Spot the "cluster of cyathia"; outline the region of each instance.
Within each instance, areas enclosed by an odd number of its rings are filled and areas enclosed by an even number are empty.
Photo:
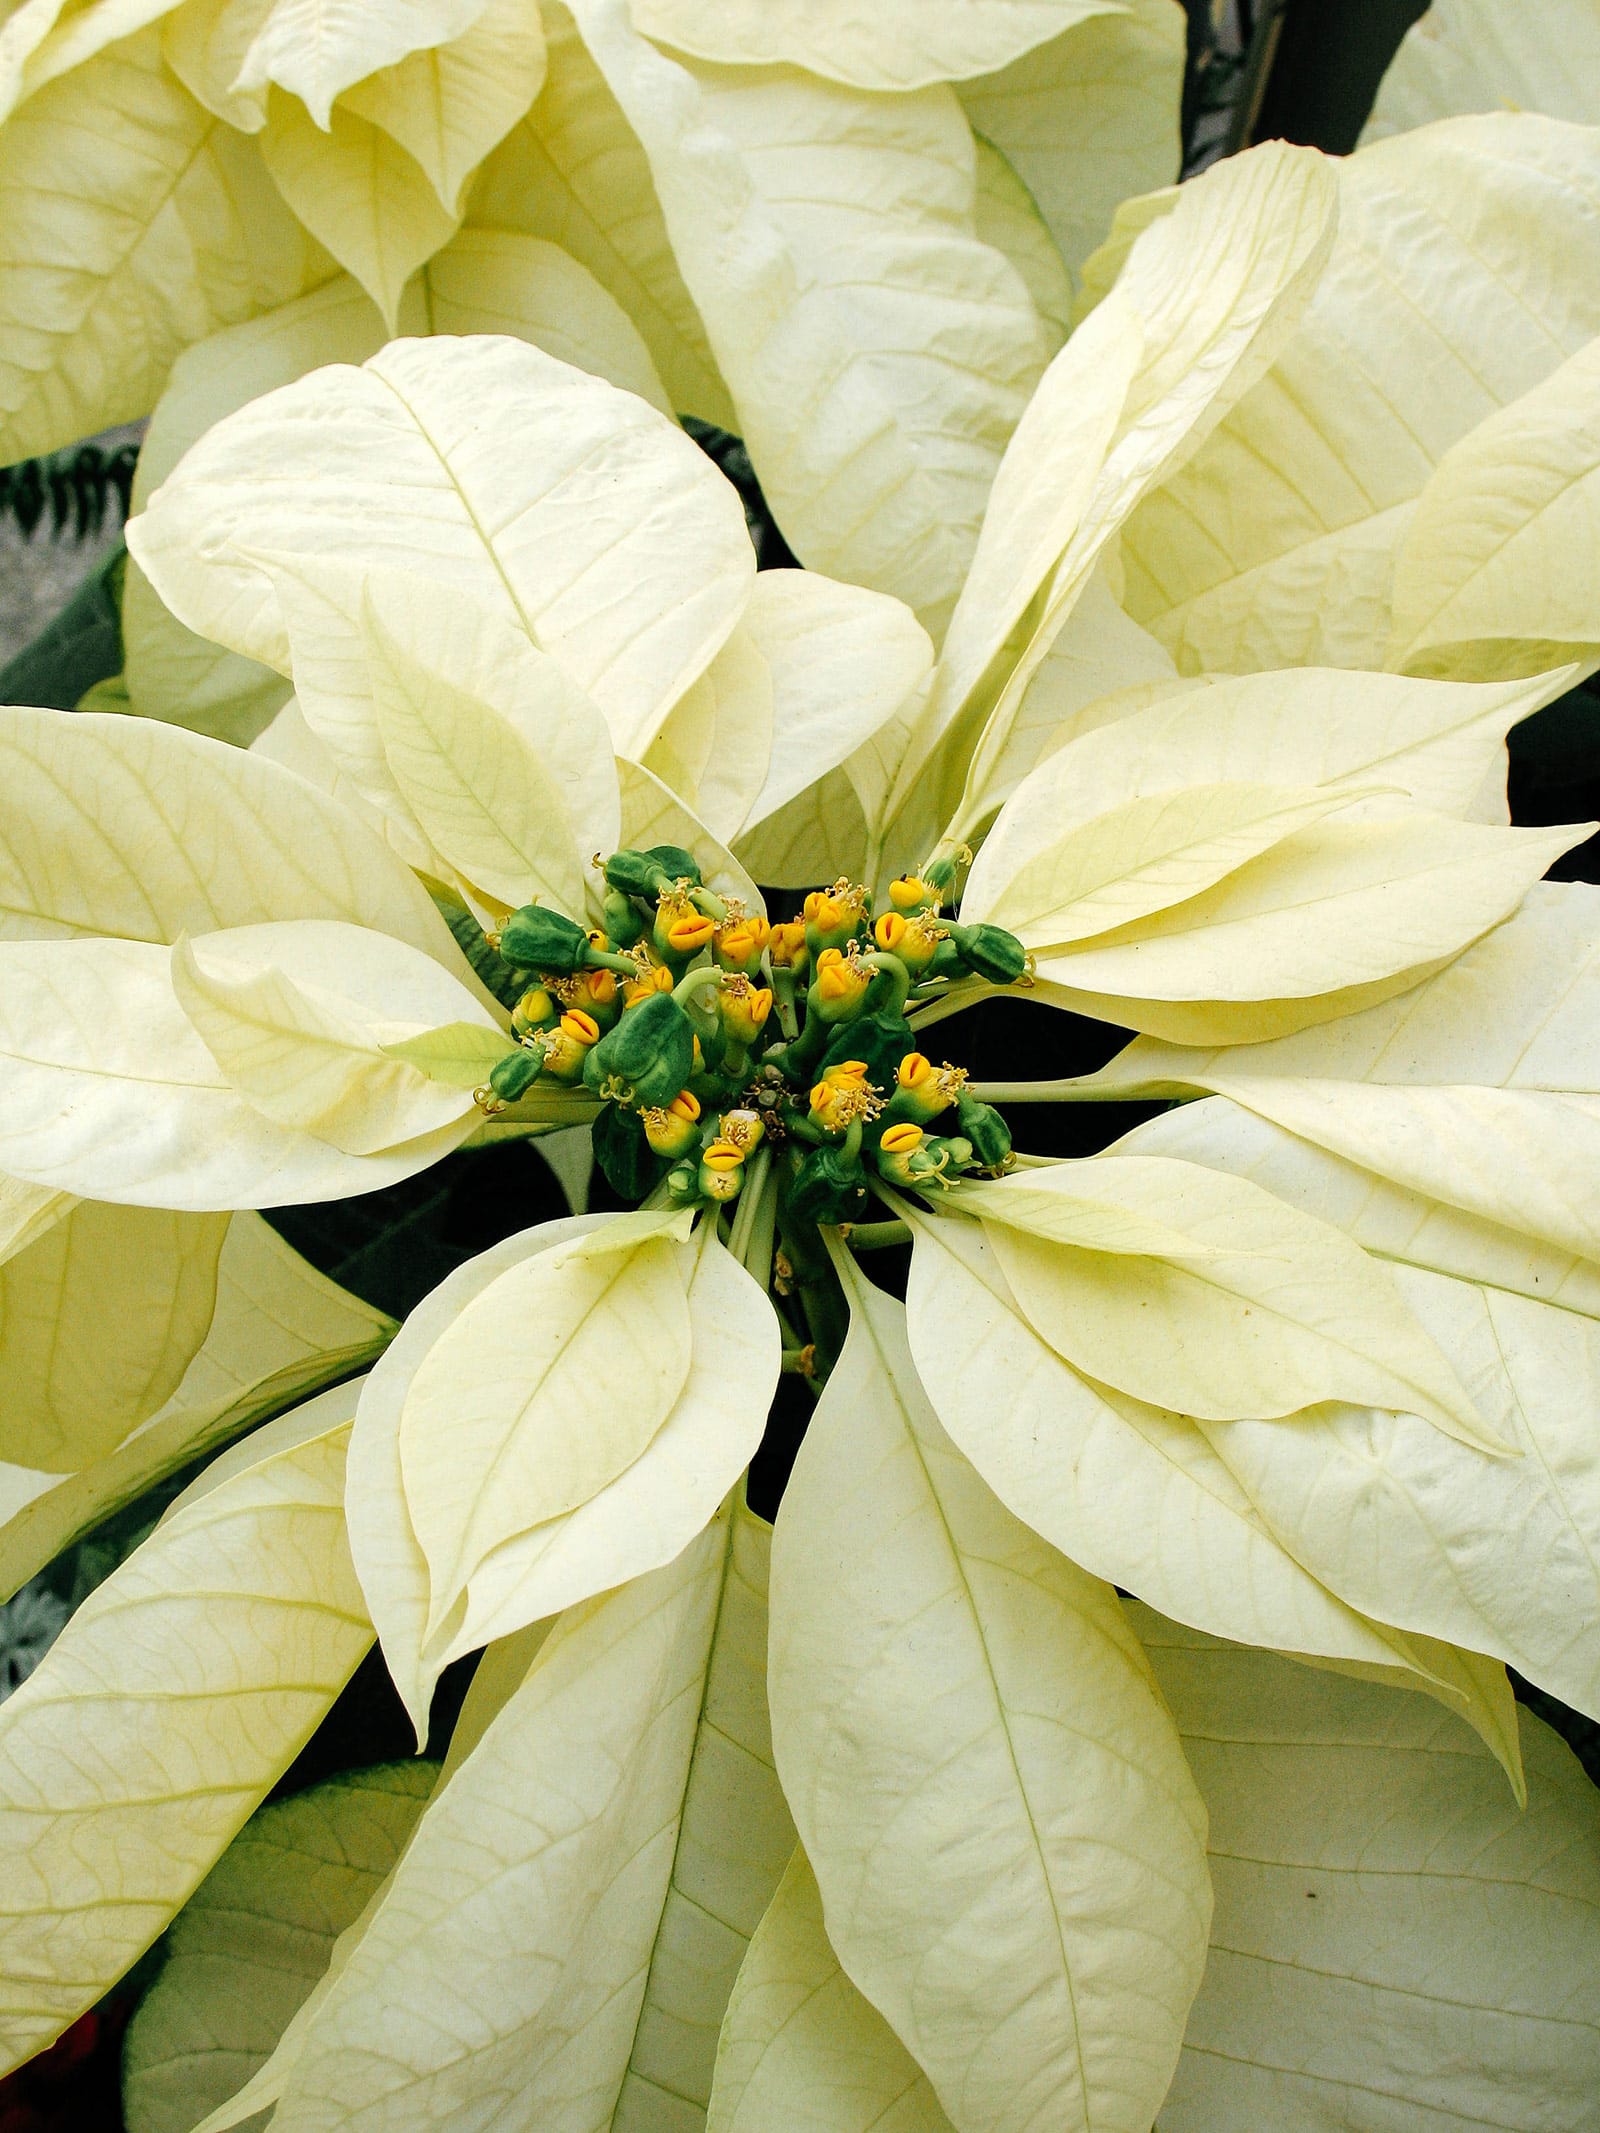
[[[731,1202],[742,1194],[747,1160],[760,1146],[782,1154],[777,1170],[786,1207],[801,1220],[834,1223],[856,1218],[869,1204],[869,1170],[896,1186],[927,1189],[958,1173],[1004,1169],[1011,1157],[1010,1133],[998,1112],[967,1094],[960,1069],[935,1065],[918,1050],[908,1013],[966,976],[1005,986],[1026,978],[1026,953],[1014,936],[992,925],[965,926],[942,912],[957,872],[953,861],[894,881],[878,917],[867,889],[843,879],[806,895],[799,917],[774,924],[707,888],[692,854],[677,846],[618,851],[604,862],[604,930],[590,929],[556,910],[532,904],[509,915],[494,944],[503,963],[529,979],[511,1011],[519,1048],[499,1062],[477,1098],[491,1112],[519,1102],[539,1079],[587,1087],[603,1105],[594,1125],[595,1156],[608,1181],[627,1200],[684,1205]]]

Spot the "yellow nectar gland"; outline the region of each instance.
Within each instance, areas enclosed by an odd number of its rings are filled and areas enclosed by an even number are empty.
[[[885,1131],[880,1146],[885,1153],[896,1156],[909,1155],[921,1147],[926,1137],[922,1128],[914,1123],[902,1122],[891,1126]]]
[[[677,1160],[689,1153],[699,1139],[701,1104],[691,1092],[684,1090],[667,1107],[646,1107],[640,1113],[648,1144],[656,1154],[670,1160]]]
[[[931,1119],[954,1103],[968,1079],[966,1070],[947,1064],[936,1067],[926,1056],[919,1053],[909,1053],[903,1057],[897,1070],[897,1093],[904,1104],[913,1108],[925,1119]]]
[[[703,914],[691,911],[688,915],[674,918],[667,923],[663,937],[667,948],[675,955],[685,957],[696,954],[711,944],[716,930],[715,921]]]
[[[800,968],[806,962],[808,954],[803,920],[795,920],[774,925],[770,930],[769,943],[770,958],[774,967]]]
[[[573,1009],[563,1014],[555,1032],[551,1033],[545,1055],[544,1072],[562,1083],[574,1083],[581,1077],[587,1052],[600,1038],[601,1032],[595,1019],[583,1010]]]
[[[863,1079],[834,1080],[830,1075],[812,1087],[809,1099],[811,1116],[816,1123],[828,1132],[842,1134],[855,1122],[867,1123],[876,1118],[884,1107],[884,1099]]]
[[[908,915],[926,908],[938,909],[940,901],[938,892],[919,877],[907,875],[896,879],[889,884],[888,896],[895,913]]]
[[[751,1153],[764,1137],[765,1128],[759,1115],[753,1110],[740,1108],[723,1113],[719,1121],[719,1138],[722,1143],[736,1148],[745,1154]]]
[[[947,935],[931,914],[921,913],[905,916],[898,912],[888,912],[879,917],[874,926],[874,938],[881,949],[899,957],[915,975],[930,964]]]
[[[857,957],[831,947],[822,950],[817,959],[815,980],[818,1000],[830,1007],[838,1007],[855,1002],[864,994],[871,980],[871,973],[862,967]]]
[[[771,929],[764,917],[742,914],[730,917],[715,928],[713,947],[716,960],[723,968],[748,976],[753,976],[771,936]]]
[[[639,979],[625,979],[622,985],[624,1011],[661,992],[671,992],[674,987],[674,980],[670,971],[663,966],[647,963],[642,967]]]

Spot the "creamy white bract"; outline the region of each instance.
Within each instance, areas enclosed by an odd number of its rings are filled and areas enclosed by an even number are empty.
[[[1046,7],[937,8],[840,45],[793,102],[722,108],[806,59],[798,11],[728,11],[714,50],[693,10],[586,5],[572,19],[653,169],[666,227],[785,526],[783,427],[810,442],[808,571],[757,573],[738,497],[639,383],[508,334],[340,341],[350,299],[335,291],[185,357],[155,431],[161,473],[128,537],[150,599],[270,721],[250,749],[125,714],[0,711],[0,1154],[5,1326],[59,1323],[5,1382],[25,1422],[0,1553],[19,1574],[149,1477],[388,1343],[370,1371],[238,1439],[84,1608],[0,1718],[6,2053],[23,2060],[107,1989],[175,1914],[327,1708],[373,1634],[421,1732],[441,1668],[487,1646],[439,1785],[268,2055],[207,2130],[271,2109],[276,2133],[449,2127],[1137,2133],[1275,2124],[1583,2126],[1600,2072],[1600,1811],[1567,1752],[1513,1703],[1504,1667],[1600,1716],[1598,891],[1542,878],[1591,829],[1508,826],[1504,735],[1600,658],[1592,558],[1596,135],[1536,116],[1448,121],[1339,164],[1275,143],[1125,212],[992,480],[938,463],[982,510],[973,542],[885,460],[884,492],[831,485],[832,412],[868,456],[876,403],[840,370],[799,410],[782,382],[805,349],[754,324],[747,289],[788,272],[718,141],[845,91],[923,139],[922,81],[1023,66]],[[235,1360],[233,1406],[205,1378],[227,1270],[262,1206],[363,1192],[474,1142],[577,1125],[634,1211],[530,1228],[459,1268],[405,1323],[320,1328],[288,1396]],[[940,1059],[940,1023],[1009,988],[1136,1034],[1099,1076],[975,1085]],[[1139,1095],[1187,1100],[1088,1159],[1018,1158],[1031,1105]],[[784,1371],[816,1396],[774,1529],[741,1487]],[[227,87],[277,108],[279,6]],[[873,1273],[909,1243],[904,1301]]]

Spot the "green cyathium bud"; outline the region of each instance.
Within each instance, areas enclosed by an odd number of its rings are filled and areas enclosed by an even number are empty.
[[[900,1059],[915,1049],[915,1038],[904,1016],[889,1010],[863,1016],[834,1033],[817,1069],[816,1078],[821,1078],[848,1059],[859,1060],[865,1065],[867,1082],[885,1096],[894,1091]]]
[[[562,913],[531,904],[511,913],[502,930],[498,952],[507,963],[556,975],[571,976],[588,965],[590,942],[584,928]]]
[[[530,1089],[539,1077],[544,1065],[544,1051],[542,1046],[536,1045],[530,1048],[519,1048],[500,1059],[491,1070],[488,1083],[494,1095],[505,1103],[514,1103]]]
[[[956,1099],[956,1122],[960,1133],[971,1145],[973,1162],[985,1170],[1000,1170],[1009,1162],[1012,1152],[1012,1135],[1000,1111],[962,1092]]]
[[[848,1147],[821,1146],[810,1151],[802,1161],[789,1191],[789,1204],[794,1214],[804,1221],[831,1224],[858,1219],[870,1204],[857,1149]]]
[[[687,850],[673,845],[662,845],[644,850],[623,849],[613,854],[604,864],[604,877],[609,888],[627,897],[636,897],[654,901],[662,888],[673,882],[686,879],[697,886],[702,880],[699,866]]]
[[[634,946],[646,929],[646,922],[629,897],[618,889],[608,889],[603,902],[603,924],[605,933],[615,950],[624,951]]]
[[[694,1031],[687,1016],[670,994],[656,993],[625,1012],[615,1027],[590,1049],[584,1064],[583,1079],[594,1092],[628,1106],[665,1106],[689,1083],[694,1061]]]
[[[1027,953],[1022,943],[1012,934],[997,926],[981,923],[970,927],[946,922],[945,930],[965,969],[995,985],[1010,985],[1023,976],[1027,966]]]

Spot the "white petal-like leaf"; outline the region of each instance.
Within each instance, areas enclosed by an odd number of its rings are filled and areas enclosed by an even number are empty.
[[[200,1210],[283,1204],[370,1190],[427,1167],[472,1131],[468,1116],[378,1156],[348,1155],[303,1131],[277,1124],[234,1090],[180,1005],[173,988],[172,950],[113,938],[0,944],[0,1169],[25,1181],[119,1202]],[[479,1013],[476,1001],[432,963],[459,1012]]]
[[[203,110],[161,66],[159,29],[150,28],[41,90],[0,132],[0,227],[4,234],[4,295],[0,302],[0,457],[10,461],[72,443],[85,434],[149,411],[179,350],[209,332],[285,302],[326,276],[327,263],[276,195],[256,147]],[[63,142],[84,132],[93,143],[68,186],[62,183]]]
[[[1011,1511],[1081,1567],[1212,1633],[1309,1656],[1338,1659],[1429,1693],[1469,1716],[1461,1674],[1426,1637],[1412,1638],[1359,1614],[1320,1583],[1269,1528],[1251,1498],[1192,1419],[1117,1394],[1075,1373],[1040,1339],[1017,1307],[993,1249],[975,1225],[914,1217],[915,1248],[907,1298],[909,1334],[921,1377],[956,1444]]]
[[[1390,663],[1417,671],[1481,673],[1534,671],[1561,657],[1591,657],[1600,644],[1592,590],[1600,559],[1600,344],[1596,339],[1524,396],[1485,421],[1446,454],[1423,490],[1397,558]]]
[[[959,93],[975,129],[1002,150],[1035,200],[1073,276],[1104,237],[1119,202],[1172,182],[1181,163],[1180,116],[1185,50],[1185,22],[1175,0],[1132,0],[1124,7],[1100,10],[996,72],[961,83]]]
[[[1107,1088],[1215,1089],[1392,1184],[1514,1235],[1591,1259],[1600,1258],[1594,1182],[1600,1175],[1600,1086],[1592,1044],[1600,968],[1594,947],[1600,894],[1588,883],[1534,885],[1521,909],[1436,976],[1393,1001],[1274,1043],[1245,1043],[1221,1053],[1139,1041],[1105,1071]]]
[[[1526,1711],[1520,1714],[1530,1789],[1525,1812],[1508,1798],[1497,1768],[1451,1720],[1418,1701],[1295,1668],[1269,1654],[1228,1647],[1129,1607],[1178,1724],[1209,1812],[1216,1910],[1210,1958],[1172,2091],[1160,2110],[1161,2133],[1237,2133],[1242,2126],[1294,2127],[1298,2133],[1454,2133],[1466,2125],[1523,2133],[1582,2133],[1600,2080],[1600,1816],[1594,1791],[1566,1746]]]
[[[171,1918],[324,1714],[371,1641],[344,1536],[340,1493],[350,1397],[335,1392],[295,1418],[296,1432],[276,1455],[240,1454],[230,1475],[175,1507],[158,1531],[83,1604],[39,1667],[0,1710],[0,1841],[9,1857],[0,1906],[7,1918],[7,1978],[0,1996],[0,2063],[11,2067],[41,2047],[103,1993]]]
[[[789,65],[862,89],[902,91],[993,72],[1076,23],[1126,10],[1126,0],[986,0],[898,0],[868,15],[845,0],[728,0],[711,16],[688,0],[629,0],[633,23],[647,36],[694,57],[729,65]]]
[[[1046,1547],[1002,1509],[943,1434],[918,1384],[899,1305],[846,1269],[852,1308],[852,1334],[813,1417],[780,1510],[774,1546],[771,1666],[774,1739],[786,1793],[823,1894],[828,1933],[847,1968],[921,2064],[960,2133],[998,2133],[1039,2125],[1146,2133],[1168,2081],[1199,1972],[1209,1912],[1201,1816],[1170,1725],[1110,1591]]]
[[[1383,1189],[1366,1176],[1224,1102],[1211,1101],[1153,1121],[1119,1146],[1171,1153],[1258,1181],[1311,1212],[1384,1237],[1395,1280],[1416,1318],[1448,1353],[1482,1409],[1522,1456],[1490,1460],[1407,1417],[1336,1405],[1320,1409],[1311,1428],[1284,1430],[1247,1420],[1210,1425],[1206,1433],[1261,1519],[1308,1569],[1349,1602],[1414,1631],[1494,1654],[1572,1705],[1600,1711],[1600,1475],[1591,1420],[1600,1358],[1593,1268],[1587,1268],[1588,1311],[1550,1264],[1519,1270],[1492,1230],[1457,1238],[1456,1266],[1438,1270],[1423,1203],[1391,1192],[1414,1235],[1386,1218]]]
[[[1183,190],[1175,210],[1138,237],[1115,290],[1055,358],[1009,446],[995,483],[978,548],[944,645],[934,719],[967,751],[976,747],[972,776],[984,782],[984,761],[1003,750],[1022,695],[1112,540],[1142,496],[1193,454],[1227,411],[1266,370],[1300,319],[1332,246],[1337,213],[1337,185],[1325,161],[1309,151],[1271,142],[1215,167]],[[1042,587],[1041,604],[1029,617],[1020,660],[995,662]]]
[[[489,0],[386,0],[381,8],[363,4],[360,0],[252,0],[229,0],[228,12],[257,22],[233,87],[247,95],[275,84],[302,99],[317,126],[327,128],[334,99],[355,83],[404,59],[412,51],[442,45],[463,35],[485,11]]]
[[[694,1329],[694,1347],[681,1395],[640,1458],[568,1515],[533,1528],[521,1505],[501,1506],[510,1534],[476,1569],[468,1616],[439,1650],[420,1661],[432,1603],[428,1561],[418,1540],[401,1463],[400,1421],[419,1367],[491,1283],[560,1245],[591,1237],[603,1244],[617,1217],[585,1217],[551,1223],[507,1240],[458,1269],[417,1308],[363,1397],[351,1453],[349,1510],[353,1552],[389,1664],[420,1729],[432,1680],[449,1658],[669,1561],[709,1519],[759,1444],[780,1361],[778,1324],[766,1300],[709,1233],[675,1250]]]
[[[802,1851],[797,1850],[742,1962],[724,2022],[707,2125],[709,2133],[763,2133],[780,2124],[794,2133],[950,2133],[950,2125],[925,2077],[883,2019],[847,1978],[825,1934],[820,1892]]]
[[[341,1775],[257,1810],[177,1917],[164,1942],[161,1970],[136,2009],[123,2043],[123,2111],[138,2133],[191,2133],[199,2114],[227,2100],[268,2058],[288,2022],[325,1969],[334,1942],[392,1869],[439,1775],[437,1764],[417,1761],[373,1766]]]
[[[1369,820],[1339,816],[1293,832],[1211,888],[1146,920],[1038,958],[1038,973],[1068,1002],[1081,995],[1086,1011],[1187,1044],[1241,1042],[1356,1011],[1360,989],[1387,982],[1392,990],[1428,975],[1509,915],[1557,857],[1590,834],[1585,824],[1557,830],[1524,830],[1463,823],[1421,811]],[[1265,1026],[1257,1001],[1277,1010],[1278,1027]]]
[[[274,2119],[280,2133],[339,2127],[418,2133],[454,2119],[517,2133],[659,2125],[664,2111],[699,2113],[709,2092],[716,2028],[740,1956],[780,1876],[794,1839],[773,1775],[760,1694],[765,1534],[745,1512],[724,1513],[669,1566],[566,1615],[425,1815],[390,1887],[306,2031]]]
[[[397,141],[426,175],[444,209],[459,215],[465,186],[483,159],[526,112],[540,89],[544,72],[544,38],[538,12],[517,0],[489,0],[461,35],[409,52],[404,58],[354,84],[341,95],[340,108],[367,120]]]
[[[673,409],[639,328],[596,274],[560,246],[513,230],[468,226],[428,262],[420,282],[433,332],[510,334],[530,341],[561,361],[605,379],[670,415]]]
[[[1002,151],[975,133],[977,192],[975,202],[976,231],[981,240],[1003,253],[1021,276],[1045,329],[1047,354],[1054,354],[1070,332],[1072,316],[1072,279],[1055,241],[1030,193]]]
[[[268,1119],[312,1134],[353,1155],[377,1154],[460,1127],[475,1116],[470,1095],[430,1079],[402,1058],[384,1054],[384,1042],[453,1020],[473,1019],[492,1029],[499,1026],[461,982],[415,950],[389,937],[334,921],[297,921],[231,929],[180,942],[172,953],[172,980],[178,1001],[230,1084]]]
[[[641,402],[516,340],[486,337],[393,343],[361,369],[330,368],[257,402],[212,429],[129,527],[130,546],[167,604],[189,625],[287,673],[291,651],[269,564],[259,558],[296,557],[308,572],[328,558],[365,569],[413,571],[479,601],[551,654],[621,727],[660,717],[716,653],[748,599],[755,561],[737,494],[688,438]]]
[[[60,1473],[72,1472],[112,1451],[172,1396],[207,1335],[216,1305],[218,1261],[231,1220],[223,1214],[193,1215],[83,1201],[35,1242],[0,1266],[0,1458],[11,1464]]]
[[[1511,108],[1592,125],[1600,115],[1595,86],[1600,80],[1600,24],[1587,0],[1550,0],[1531,18],[1512,0],[1433,0],[1425,14],[1408,30],[1385,74],[1362,139],[1368,141],[1454,115]]]
[[[298,98],[274,88],[268,101],[268,123],[259,138],[261,159],[281,197],[297,219],[362,286],[381,313],[391,334],[397,329],[401,293],[413,273],[456,232],[459,216],[442,205],[429,177],[404,147],[382,128],[340,103],[322,126],[315,122]]]
[[[167,944],[184,934],[297,919],[340,920],[391,936],[465,976],[465,966],[429,897],[402,862],[362,822],[268,760],[153,720],[6,707],[0,714],[0,930],[11,939],[106,935]]]
[[[557,244],[587,269],[638,329],[667,391],[667,407],[724,427],[734,427],[737,419],[672,251],[646,156],[560,0],[544,0],[541,10],[547,42],[548,68],[545,84],[529,115],[486,162],[471,197],[470,221],[494,231],[518,232]]]
[[[898,595],[936,628],[947,614],[965,572],[999,454],[1046,359],[1045,339],[1025,287],[1008,261],[974,235],[975,172],[971,138],[952,90],[936,87],[889,99],[810,76],[677,63],[632,30],[625,0],[583,0],[573,9],[586,42],[646,151],[676,256],[710,336],[764,491],[791,545],[809,566]]]
[[[216,1273],[216,1304],[208,1334],[170,1399],[108,1456],[68,1476],[0,1466],[0,1493],[10,1513],[0,1527],[0,1595],[8,1597],[81,1534],[178,1468],[238,1434],[244,1427],[372,1361],[394,1331],[392,1321],[321,1276],[254,1213],[233,1216]]]
[[[1340,1232],[1241,1179],[1171,1159],[1118,1153],[954,1189],[961,1207],[982,1219],[1003,1271],[1029,1322],[1058,1353],[1087,1375],[1157,1406],[1228,1421],[1240,1415],[1285,1416],[1322,1401],[1343,1398],[1419,1413],[1449,1433],[1494,1448],[1497,1433],[1475,1410],[1447,1360],[1416,1322],[1384,1268]],[[1155,1253],[1136,1237],[1107,1251],[1102,1235],[1107,1212],[1158,1221],[1187,1240],[1187,1250]]]
[[[1600,167],[1596,133],[1521,113],[1493,112],[1381,142],[1338,164],[1339,238],[1299,330],[1268,376],[1230,414],[1202,451],[1135,513],[1123,537],[1129,611],[1167,645],[1185,671],[1239,672],[1307,664],[1378,668],[1386,662],[1395,558],[1417,498],[1447,451],[1486,418],[1527,392],[1600,332],[1600,228],[1593,205]]]

